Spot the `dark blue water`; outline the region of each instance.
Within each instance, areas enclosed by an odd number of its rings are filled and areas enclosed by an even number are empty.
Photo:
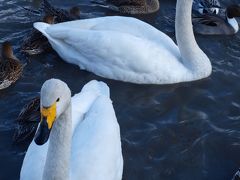
[[[105,81],[111,89],[111,97],[113,101],[116,113],[121,129],[122,145],[124,160],[123,180],[157,180],[161,179],[198,180],[229,180],[240,166],[240,76],[240,34],[228,37],[223,36],[217,37],[195,36],[199,45],[209,57],[213,66],[213,74],[208,78],[200,81],[167,86],[155,85],[137,85],[104,79],[85,71],[80,71],[78,67],[65,63],[53,52],[28,59],[18,52],[22,38],[26,35],[32,27],[32,23],[38,20],[39,16],[33,16],[15,5],[19,5],[35,9],[39,6],[39,1],[21,0],[0,0],[0,42],[7,40],[11,41],[18,57],[23,63],[27,63],[23,76],[14,86],[0,92],[0,180],[11,180],[18,179],[22,162],[27,148],[26,144],[16,146],[12,142],[12,137],[15,125],[15,120],[22,106],[39,93],[40,88],[44,81],[52,77],[61,79],[66,82],[72,90],[73,94],[79,92],[84,84],[93,79]],[[140,17],[174,38],[174,26],[173,22],[175,1],[161,0],[161,12],[143,17]],[[113,14],[103,9],[89,6],[88,1],[73,0],[61,2],[60,0],[56,0],[52,3],[58,7],[67,8],[73,5],[80,4],[82,12],[82,17],[87,18]],[[238,0],[229,0],[224,3],[229,4]]]

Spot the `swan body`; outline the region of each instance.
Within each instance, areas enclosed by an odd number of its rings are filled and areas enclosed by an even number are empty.
[[[109,97],[109,90],[106,84],[102,83],[103,82],[92,81],[85,85],[80,93],[70,98],[70,91],[64,94],[65,89],[61,88],[62,81],[52,79],[44,83],[41,92],[41,108],[44,108],[45,104],[52,103],[48,100],[53,96],[55,98],[60,97],[60,99],[56,106],[57,112],[56,119],[53,125],[48,141],[44,144],[40,146],[36,144],[37,142],[38,130],[41,133],[42,124],[44,120],[42,119],[35,136],[35,140],[30,144],[24,159],[21,171],[20,179],[25,180],[60,179],[71,179],[75,180],[79,179],[90,180],[119,180],[122,178],[123,164],[121,149],[120,132],[119,127],[111,101]],[[65,98],[69,96],[69,100]]]
[[[208,58],[198,46],[196,42],[193,34],[191,16],[191,11],[192,1],[178,0],[176,20],[176,33],[178,46],[172,41],[170,37],[145,22],[129,17],[123,17],[115,16],[73,21],[53,25],[49,25],[45,23],[35,23],[34,27],[43,33],[48,39],[51,45],[64,60],[70,63],[78,65],[82,69],[84,69],[103,77],[128,82],[143,84],[169,84],[196,80],[204,78],[211,74],[211,64]]]

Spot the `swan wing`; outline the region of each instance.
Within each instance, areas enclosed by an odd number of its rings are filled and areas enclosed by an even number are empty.
[[[111,100],[105,96],[99,96],[94,102],[89,110],[85,115],[84,119],[76,128],[73,137],[71,163],[71,179],[97,180],[122,180],[123,162],[121,149],[120,130],[112,104]]]
[[[20,174],[20,180],[42,180],[43,172],[46,159],[48,146],[48,142],[41,146],[37,146],[33,140],[28,148],[28,149],[24,158]]]

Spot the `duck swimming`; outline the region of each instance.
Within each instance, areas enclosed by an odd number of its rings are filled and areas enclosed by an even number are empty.
[[[111,0],[101,1],[95,0],[91,2],[93,2],[101,5],[104,7],[106,7],[118,12],[122,13],[131,14],[146,14],[153,13],[158,11],[160,6],[158,0]]]
[[[33,29],[27,36],[23,41],[22,45],[21,46],[21,51],[26,54],[32,56],[30,55],[35,55],[40,54],[44,52],[50,51],[52,49],[50,43],[49,45],[48,39],[44,36],[40,32],[35,29]],[[55,22],[55,16],[47,15],[43,18],[43,22],[50,24],[54,24]]]
[[[77,6],[75,6],[69,9],[69,11],[62,9],[53,7],[47,0],[43,0],[43,11],[45,15],[57,17],[55,19],[55,23],[59,23],[73,20],[80,19],[80,8]]]
[[[212,71],[211,63],[205,53],[201,50],[197,44],[193,33],[191,16],[192,6],[192,0],[178,0],[176,11],[176,37],[178,46],[174,43],[170,37],[148,24],[135,18],[114,16],[72,21],[68,22],[51,25],[42,22],[34,23],[34,27],[43,33],[48,39],[53,48],[66,62],[78,65],[82,69],[87,70],[105,78],[141,84],[170,84],[197,80],[208,77]]]
[[[41,114],[42,118],[34,138],[27,151],[22,165],[20,177],[21,180],[37,180],[48,179],[69,180],[67,179],[76,180],[82,179],[87,180],[118,180],[122,179],[123,165],[119,125],[116,118],[112,103],[109,97],[109,87],[103,82],[92,81],[88,83],[83,87],[82,91],[71,98],[71,92],[67,85],[61,81],[56,79],[52,79],[45,82],[41,89]]]
[[[240,5],[232,5],[228,7],[227,6],[226,13],[223,17],[219,15],[213,15],[206,14],[201,16],[195,17],[193,19],[194,32],[199,34],[208,35],[231,35],[236,34],[239,30],[239,26],[237,20],[236,21],[235,17],[240,17]]]
[[[12,85],[13,84],[21,77],[23,70],[24,67],[18,59],[14,56],[12,48],[10,43],[8,42],[4,42],[2,45],[2,50],[0,60],[0,90],[4,89]]]
[[[14,134],[13,139],[15,143],[19,143],[24,141],[28,139],[31,140],[34,135],[36,131],[41,118],[40,109],[40,98],[38,97],[34,97],[29,103],[24,106],[19,115],[17,119],[17,125]]]
[[[80,11],[79,7],[73,7],[69,9],[69,11],[66,10],[53,7],[47,0],[44,0],[42,5],[43,7],[43,13],[44,15],[43,22],[50,24],[54,24],[73,20],[81,18],[80,17]],[[35,30],[33,30],[30,34],[29,33],[25,39],[24,39],[21,47],[21,51],[29,56],[41,54],[44,52],[50,51],[52,50],[51,46],[48,42],[47,38],[44,37],[39,31]]]

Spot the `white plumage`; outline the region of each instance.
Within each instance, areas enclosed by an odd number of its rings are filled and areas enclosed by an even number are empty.
[[[34,27],[43,33],[48,39],[52,46],[63,59],[68,62],[77,65],[82,69],[84,69],[103,77],[128,82],[143,84],[169,84],[196,80],[204,78],[211,74],[211,64],[206,56],[197,45],[192,31],[191,12],[192,0],[179,0],[177,8],[176,23],[182,27],[177,27],[176,33],[178,36],[178,47],[168,36],[147,23],[134,18],[113,16],[67,22],[59,24],[51,25],[44,23],[35,23]]]
[[[109,97],[109,89],[105,83],[96,81],[92,81],[85,85],[80,93],[72,97],[72,140],[70,164],[70,179],[75,180],[83,179],[86,180],[118,180],[122,179],[123,163],[121,148],[120,133],[119,127],[111,101]],[[46,161],[47,154],[49,143],[49,141],[45,144],[41,146],[36,145],[34,141],[29,146],[23,162],[20,179],[25,180],[42,180],[44,168]]]

